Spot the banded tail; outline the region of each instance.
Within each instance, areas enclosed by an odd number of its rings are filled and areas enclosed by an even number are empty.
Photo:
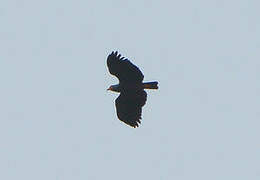
[[[158,82],[156,81],[152,81],[154,82],[148,82],[142,83],[144,89],[158,89]]]

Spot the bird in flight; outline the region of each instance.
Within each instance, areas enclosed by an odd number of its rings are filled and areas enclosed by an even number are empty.
[[[113,52],[107,56],[107,63],[108,69],[110,73],[115,76],[119,79],[119,84],[112,85],[106,90],[109,90],[120,93],[119,97],[115,101],[116,110],[118,118],[122,121],[128,125],[135,128],[138,127],[141,122],[142,108],[145,104],[147,99],[147,94],[143,89],[158,89],[158,81],[148,82],[143,82],[144,76],[137,66],[133,64],[127,59],[121,56],[117,51]]]

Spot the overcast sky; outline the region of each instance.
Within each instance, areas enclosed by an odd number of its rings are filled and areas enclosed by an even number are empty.
[[[152,0],[147,1],[133,0],[129,1],[49,0],[40,1],[30,0],[1,0],[0,5],[0,170],[0,180],[94,180],[111,179],[186,180],[197,179],[202,180],[245,179],[256,180],[260,179],[260,130],[260,82],[260,19],[260,0],[198,0],[194,1]],[[118,50],[122,55],[127,57],[143,71],[146,81],[158,80],[160,89],[156,91],[148,91],[148,102],[143,109],[142,125],[136,129],[127,126],[116,118],[114,102],[118,94],[106,91],[109,85],[119,82],[109,74],[106,65],[106,57],[113,50]]]

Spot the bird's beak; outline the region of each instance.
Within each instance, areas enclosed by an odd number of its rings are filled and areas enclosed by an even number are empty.
[[[111,88],[110,86],[107,90],[107,91],[110,90],[111,90]]]

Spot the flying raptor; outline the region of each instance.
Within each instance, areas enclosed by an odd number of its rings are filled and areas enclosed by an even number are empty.
[[[115,76],[119,79],[119,84],[112,85],[106,90],[109,90],[120,93],[119,97],[115,101],[117,115],[120,120],[129,125],[135,128],[138,127],[141,122],[142,108],[145,104],[147,99],[147,94],[143,89],[158,89],[158,81],[148,82],[143,82],[144,76],[137,66],[133,64],[127,59],[121,56],[117,51],[113,52],[107,56],[107,63],[108,69],[111,74]]]

